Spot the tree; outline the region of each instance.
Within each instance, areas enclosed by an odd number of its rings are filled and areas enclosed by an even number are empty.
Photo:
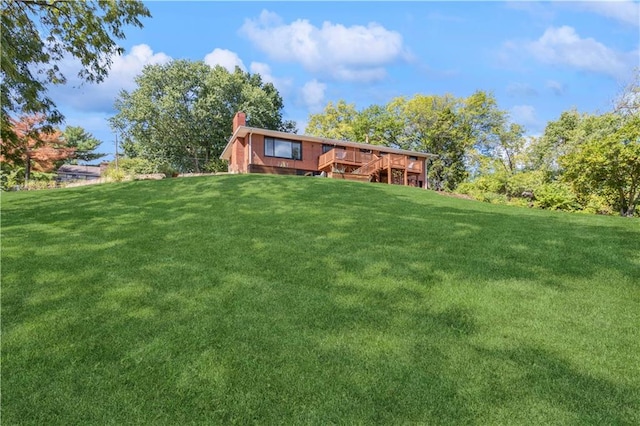
[[[466,134],[470,137],[472,145],[477,151],[484,155],[491,157],[496,155],[500,151],[500,147],[504,141],[502,137],[508,133],[507,116],[506,112],[498,109],[497,102],[493,94],[482,91],[476,91],[470,96],[459,101],[458,113]]]
[[[640,67],[635,68],[632,76],[629,82],[623,87],[618,95],[614,100],[613,112],[626,117],[636,116],[640,114]]]
[[[358,114],[354,104],[349,104],[340,99],[337,103],[329,102],[321,113],[310,115],[305,132],[306,134],[340,140],[349,140],[353,141],[357,140],[354,123]]]
[[[587,128],[586,132],[589,136],[583,143],[577,144],[573,150],[561,158],[561,162],[565,169],[564,179],[570,182],[578,194],[584,196],[594,193],[613,198],[613,203],[622,216],[633,216],[640,198],[640,115],[633,116],[627,119],[610,113],[592,118],[586,122],[585,127],[590,124],[592,128],[598,128],[599,132]]]
[[[86,130],[78,126],[67,126],[65,129],[63,134],[67,147],[74,149],[74,155],[66,161],[69,164],[76,164],[80,161],[90,162],[106,156],[106,154],[98,153],[94,152],[102,142],[97,139],[90,133],[86,132]]]
[[[393,111],[385,106],[373,105],[358,111],[353,104],[349,104],[340,99],[337,103],[329,102],[321,113],[311,114],[305,131],[307,134],[340,140],[344,140],[388,146],[397,146],[399,136],[402,131],[403,122],[397,118]]]
[[[391,100],[386,106],[372,105],[360,111],[353,105],[341,100],[336,103],[329,102],[322,113],[310,115],[306,132],[312,135],[377,144],[437,154],[438,158],[431,161],[428,178],[434,188],[452,190],[469,175],[469,156],[473,149],[484,153],[498,151],[507,156],[506,162],[515,161],[514,155],[522,133],[522,127],[505,128],[506,113],[499,110],[493,95],[479,91],[464,99],[456,98],[451,95],[416,95],[409,99],[402,97]]]
[[[520,125],[516,123],[510,123],[509,125],[497,131],[498,135],[497,143],[494,148],[492,155],[500,161],[507,173],[512,174],[516,172],[518,165],[522,163],[521,157],[523,156],[525,140],[524,136],[524,128]]]
[[[395,112],[392,108],[378,105],[372,105],[357,113],[353,123],[353,132],[356,137],[355,141],[367,141],[371,144],[398,147],[403,128],[403,120]]]
[[[391,102],[389,107],[397,111],[405,120],[404,130],[399,142],[402,148],[424,152],[429,152],[439,156],[430,163],[428,180],[429,178],[432,187],[438,190],[446,189],[452,190],[469,175],[465,163],[465,158],[469,148],[473,143],[470,136],[470,128],[466,125],[460,112],[460,100],[448,94],[443,96],[435,95],[415,95],[412,99],[397,98]]]
[[[5,141],[16,138],[10,116],[24,114],[40,114],[47,117],[41,124],[44,131],[51,131],[53,125],[61,122],[63,117],[56,107],[54,102],[47,94],[47,86],[51,84],[64,84],[66,80],[59,67],[61,60],[71,57],[78,59],[82,68],[77,75],[85,82],[101,82],[107,75],[114,55],[123,53],[123,49],[116,44],[116,40],[125,38],[124,27],[130,25],[142,27],[139,18],[151,16],[141,1],[131,0],[116,0],[108,1],[2,0],[0,9],[1,19],[1,71],[2,83],[0,99],[1,109],[1,138]]]
[[[73,155],[74,149],[67,147],[61,132],[57,130],[53,131],[43,130],[46,121],[43,115],[23,116],[19,121],[11,119],[12,132],[17,136],[9,140],[2,139],[2,153],[0,160],[12,168],[24,167],[24,181],[30,180],[32,170],[42,172],[52,172],[57,162],[67,159]]]
[[[563,171],[558,159],[573,149],[573,146],[579,142],[579,138],[578,133],[585,116],[574,109],[562,112],[558,120],[550,121],[545,128],[543,135],[536,140],[530,151],[530,165],[532,168],[544,171],[551,179],[561,175]]]
[[[147,159],[158,167],[170,167],[183,172],[196,172],[220,168],[219,157],[231,134],[233,115],[240,110],[247,114],[247,125],[282,131],[295,131],[295,124],[282,119],[283,101],[275,87],[270,83],[264,83],[259,75],[246,73],[237,67],[232,73],[219,66],[212,68],[202,62],[179,60],[167,64],[146,66],[136,80],[137,88],[131,92],[122,91],[115,103],[117,114],[110,120],[112,127],[122,136],[124,152],[127,156]]]

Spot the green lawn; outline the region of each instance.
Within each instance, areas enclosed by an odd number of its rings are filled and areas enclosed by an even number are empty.
[[[243,175],[136,182],[40,192],[2,194],[2,424],[216,424],[237,423],[282,424],[373,423],[478,424],[640,424],[640,224],[639,220],[547,212],[456,199],[413,188],[300,177]]]

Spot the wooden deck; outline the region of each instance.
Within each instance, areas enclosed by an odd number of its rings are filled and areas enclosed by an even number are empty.
[[[423,173],[424,162],[405,155],[393,154],[378,155],[371,153],[362,152],[358,150],[338,149],[334,148],[320,156],[318,166],[320,170],[333,174],[337,171],[342,175],[348,174],[353,176],[354,180],[370,180],[385,181],[388,183],[397,183],[408,185],[408,180],[410,175],[419,175]],[[402,173],[402,182],[395,182],[393,176]]]
[[[326,170],[327,168],[331,168],[335,165],[340,165],[355,166],[359,167],[371,161],[374,157],[378,158],[374,154],[370,153],[361,152],[358,150],[352,150],[335,148],[319,156],[319,170]]]

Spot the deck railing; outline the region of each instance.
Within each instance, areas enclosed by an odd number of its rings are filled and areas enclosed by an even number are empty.
[[[368,163],[373,158],[373,154],[356,150],[352,150],[338,149],[334,148],[319,157],[319,168],[321,169],[329,165],[334,164],[360,165]]]
[[[371,174],[378,170],[390,167],[398,169],[407,169],[408,172],[419,173],[423,172],[423,161],[412,159],[404,155],[394,154],[387,154],[379,157],[371,153],[361,152],[358,150],[353,150],[337,149],[335,148],[319,156],[319,169],[323,169],[328,166],[333,165],[346,165],[361,166],[353,173],[360,174]]]
[[[383,168],[384,161],[384,157],[378,157],[374,155],[372,160],[352,172],[353,174],[364,175],[370,175],[374,173],[379,169]]]

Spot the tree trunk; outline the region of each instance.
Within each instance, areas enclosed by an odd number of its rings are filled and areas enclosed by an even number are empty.
[[[29,154],[29,153],[26,154],[25,169],[25,184],[29,181],[30,177],[31,169],[31,158]]]

